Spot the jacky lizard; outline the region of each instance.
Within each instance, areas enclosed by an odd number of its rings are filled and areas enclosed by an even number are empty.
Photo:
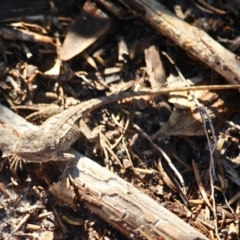
[[[31,130],[23,134],[13,147],[13,155],[18,158],[21,158],[27,161],[32,162],[63,161],[74,159],[74,155],[66,152],[70,147],[78,138],[81,130],[77,126],[75,122],[87,114],[98,108],[110,103],[126,98],[147,95],[156,95],[165,94],[171,92],[209,89],[213,90],[230,89],[235,89],[240,88],[240,85],[218,85],[216,86],[200,86],[176,88],[171,87],[163,88],[158,91],[136,92],[125,92],[117,95],[107,96],[93,99],[67,109],[60,113],[49,118],[41,125],[39,129],[35,131]]]

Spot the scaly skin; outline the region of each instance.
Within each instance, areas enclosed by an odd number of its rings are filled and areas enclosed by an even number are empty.
[[[21,158],[27,161],[32,162],[62,161],[74,159],[74,155],[67,153],[66,152],[74,142],[79,138],[80,130],[75,123],[78,120],[87,114],[98,108],[110,103],[126,98],[147,95],[156,95],[165,94],[171,92],[182,91],[199,90],[212,89],[210,90],[232,89],[236,89],[240,87],[239,85],[218,85],[216,86],[200,86],[176,88],[169,87],[160,89],[159,91],[135,92],[127,92],[115,95],[102,97],[93,99],[72,107],[58,114],[51,117],[45,121],[37,131],[29,131],[22,135],[18,141],[15,144],[13,148],[13,154],[17,159]]]

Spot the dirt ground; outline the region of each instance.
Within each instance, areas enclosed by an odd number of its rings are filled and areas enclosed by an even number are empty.
[[[191,0],[155,1],[170,11],[176,19],[176,24],[171,22],[175,29],[170,29],[163,20],[158,20],[159,30],[154,21],[155,14],[164,18],[156,9],[149,7],[149,13],[136,1],[109,1],[110,7],[103,1],[63,1],[59,0],[23,1],[11,1],[2,3],[1,11],[0,42],[0,104],[13,111],[14,131],[0,115],[0,147],[2,155],[0,163],[0,239],[179,239],[176,237],[149,236],[143,232],[138,236],[132,236],[127,229],[124,215],[115,228],[110,219],[92,213],[90,200],[72,198],[76,208],[64,203],[64,196],[55,197],[49,190],[51,185],[58,181],[67,163],[47,162],[37,163],[19,160],[15,172],[12,167],[14,153],[13,146],[22,135],[20,123],[15,118],[16,113],[34,125],[41,126],[45,120],[67,109],[92,99],[113,95],[128,91],[156,91],[168,87],[174,89],[166,94],[146,95],[141,97],[127,98],[98,108],[84,117],[83,122],[77,123],[82,131],[81,137],[71,146],[76,150],[126,181],[210,239],[239,239],[239,194],[240,178],[239,174],[240,154],[240,101],[238,88],[215,90],[214,86],[240,85],[240,23],[240,1],[209,1]],[[196,35],[185,38],[182,22],[202,30],[198,36],[199,43],[194,43]],[[192,91],[181,91],[181,87],[197,87]],[[209,86],[209,89],[197,90],[200,85]],[[207,34],[212,42],[205,40],[203,32]],[[134,222],[133,229],[141,228]],[[146,5],[156,2],[152,0],[145,3]],[[235,62],[228,60],[229,56],[233,58]]]

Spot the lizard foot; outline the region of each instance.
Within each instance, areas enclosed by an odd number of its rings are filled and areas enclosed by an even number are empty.
[[[23,160],[19,157],[15,155],[12,155],[9,159],[10,169],[14,176],[17,178],[17,171],[18,169],[22,170],[23,168]]]

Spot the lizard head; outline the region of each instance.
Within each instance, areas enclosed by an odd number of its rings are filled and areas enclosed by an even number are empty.
[[[14,155],[27,161],[34,162],[42,162],[49,161],[49,157],[45,157],[47,152],[50,156],[51,155],[51,151],[49,151],[48,143],[46,138],[45,141],[42,141],[43,138],[41,138],[43,134],[41,135],[39,131],[27,131],[27,132],[22,135],[21,135],[20,139],[16,142],[13,148],[13,153]]]

